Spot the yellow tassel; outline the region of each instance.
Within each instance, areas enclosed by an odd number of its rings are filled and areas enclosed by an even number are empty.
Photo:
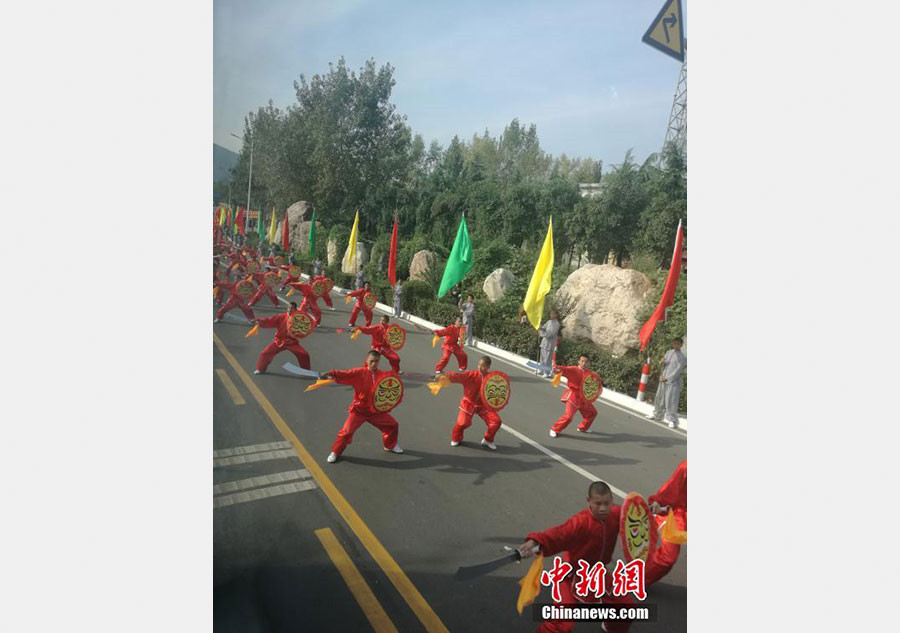
[[[348,295],[349,296],[345,297],[345,303],[349,304],[354,299]]]
[[[676,523],[673,510],[670,509],[660,535],[663,541],[675,544],[687,544],[687,539],[686,530],[679,530]]]
[[[436,347],[436,345],[440,337],[436,334],[433,335],[431,346],[432,344],[432,348]]]
[[[327,380],[317,380],[317,382],[313,384],[308,386],[305,390],[306,392],[318,389],[329,384],[332,384],[335,380],[329,379]]]
[[[219,287],[217,286],[216,285],[213,289],[213,297],[216,297],[219,291]]]
[[[519,596],[517,602],[517,610],[520,616],[524,607],[533,603],[536,597],[539,595],[541,587],[540,582],[540,577],[543,570],[543,554],[539,553],[535,555],[534,560],[526,574],[517,582],[521,587]]]
[[[294,287],[290,288],[286,294],[287,297],[290,297],[294,292]]]
[[[358,338],[361,332],[362,331],[358,328],[351,333],[350,338],[354,340]]]
[[[437,381],[427,383],[428,388],[430,389],[433,395],[437,395],[442,388],[451,385],[450,381],[448,377],[442,374]]]
[[[248,338],[257,334],[258,334],[259,328],[259,323],[255,324],[251,330],[250,329],[246,335],[245,333],[245,338]]]
[[[551,383],[554,387],[558,387],[559,386],[561,381],[562,375],[563,374],[559,373],[555,375],[556,376],[552,379]]]

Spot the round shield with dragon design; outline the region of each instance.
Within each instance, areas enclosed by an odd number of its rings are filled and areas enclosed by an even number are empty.
[[[325,277],[323,278],[327,284],[327,292],[329,292],[333,289],[334,285],[334,281],[329,278]]]
[[[284,261],[284,260],[283,256],[279,255],[273,258],[274,263],[277,267],[283,265]]]
[[[627,563],[639,558],[646,562],[657,546],[657,526],[649,507],[647,503],[639,493],[629,493],[621,507],[620,524],[620,538],[624,555]]]
[[[401,350],[405,343],[406,337],[406,330],[397,324],[391,324],[386,331],[386,341],[393,351]]]
[[[240,281],[236,284],[235,291],[237,295],[243,299],[247,299],[253,296],[256,290],[254,284],[250,281],[245,279]]]
[[[258,263],[255,259],[251,259],[247,261],[246,270],[251,273],[257,273],[260,271],[260,267]]]
[[[368,292],[364,295],[362,303],[367,309],[371,310],[375,307],[377,300],[373,293]]]
[[[265,283],[269,286],[274,286],[279,283],[279,278],[277,273],[269,271],[265,273],[263,277]]]
[[[312,288],[313,295],[317,297],[323,297],[327,292],[327,284],[324,279],[320,278],[312,282],[311,286]]]
[[[299,266],[290,266],[288,270],[289,275],[292,277],[296,278],[300,278],[301,272],[301,270]]]
[[[597,400],[602,392],[602,381],[600,377],[597,373],[590,370],[586,370],[585,369],[581,386],[581,396],[588,402],[593,402]]]
[[[312,333],[315,328],[315,322],[311,316],[305,312],[299,311],[295,311],[290,315],[288,323],[288,330],[293,337],[298,338],[303,338]]]
[[[404,391],[404,386],[402,380],[394,372],[381,372],[376,376],[373,394],[373,408],[380,413],[385,413],[390,411],[396,407],[402,400]]]
[[[501,410],[508,404],[511,394],[511,388],[509,376],[501,371],[492,371],[485,375],[482,381],[481,394],[482,401],[486,406],[495,411]]]

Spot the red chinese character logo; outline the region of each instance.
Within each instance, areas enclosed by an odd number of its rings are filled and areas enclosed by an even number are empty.
[[[646,598],[645,586],[645,562],[640,559],[635,559],[626,565],[620,560],[618,560],[613,575],[613,596],[624,596],[632,592],[638,599],[643,600]]]
[[[554,601],[558,602],[562,602],[559,586],[564,579],[573,569],[572,565],[564,561],[558,556],[554,557],[553,569],[543,571],[539,580],[543,586],[552,586],[552,596]]]
[[[575,584],[575,591],[577,596],[582,597],[587,597],[589,592],[593,592],[595,597],[599,598],[604,594],[606,570],[602,562],[595,563],[591,568],[585,560],[578,560],[577,581]]]

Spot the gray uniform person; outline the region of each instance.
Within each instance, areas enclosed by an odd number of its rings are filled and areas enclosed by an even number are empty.
[[[321,275],[322,269],[322,261],[317,257],[313,265],[313,277],[317,277]]]
[[[472,345],[474,342],[474,319],[475,307],[473,295],[467,295],[467,301],[459,306],[462,314],[462,322],[466,329],[465,345]]]
[[[361,289],[364,285],[364,272],[361,268],[356,275],[356,289]]]
[[[539,335],[541,339],[540,346],[540,365],[552,366],[552,359],[554,350],[557,342],[557,338],[561,328],[556,311],[551,310],[549,320],[543,324],[539,330]],[[548,377],[552,374],[544,370],[537,370],[536,374]]]
[[[683,374],[687,366],[686,356],[680,351],[684,341],[680,338],[675,338],[672,344],[672,349],[667,351],[661,363],[662,367],[659,386],[654,402],[654,411],[651,417],[660,421],[664,416],[670,428],[678,428],[678,409],[683,380]]]
[[[403,287],[400,280],[398,279],[395,284],[393,293],[394,309],[394,317],[397,318],[401,317],[402,311],[402,305]]]

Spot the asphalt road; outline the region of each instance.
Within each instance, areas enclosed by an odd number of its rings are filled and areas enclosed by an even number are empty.
[[[296,361],[291,353],[277,355],[265,375],[252,375],[259,352],[271,341],[272,329],[245,339],[249,327],[238,309],[214,326],[214,371],[214,419],[214,483],[228,485],[217,490],[214,514],[214,602],[216,631],[392,630],[405,631],[535,631],[527,609],[520,617],[515,610],[519,579],[527,567],[514,564],[467,583],[452,579],[457,568],[503,555],[503,545],[518,546],[528,532],[558,525],[583,508],[590,477],[605,480],[618,490],[651,495],[686,456],[686,436],[600,401],[592,435],[574,432],[575,422],[558,438],[549,438],[549,426],[563,411],[562,390],[522,369],[495,359],[493,368],[505,371],[512,380],[512,401],[501,413],[504,425],[496,438],[496,453],[479,446],[485,424],[476,416],[460,447],[448,446],[462,388],[454,385],[433,396],[425,385],[441,352],[431,347],[431,334],[401,320],[409,335],[400,353],[406,390],[403,403],[393,412],[400,424],[401,456],[382,451],[380,432],[364,424],[336,465],[325,461],[352,397],[351,388],[333,385],[305,394],[312,380],[295,376],[282,367]],[[364,334],[354,341],[334,329],[347,327],[349,306],[334,292],[335,313],[324,309],[321,327],[300,343],[309,351],[316,371],[361,366],[370,341]],[[633,624],[631,631],[686,631],[686,545],[671,573],[648,590],[647,602],[658,605],[658,621]],[[316,531],[328,528],[363,581],[345,581]],[[350,587],[368,587],[369,597],[355,597]],[[598,631],[597,624],[577,624],[575,631]],[[242,404],[238,404],[221,378],[226,377]],[[232,455],[248,445],[254,457]],[[481,353],[468,348],[471,368]],[[268,302],[257,315],[276,312]],[[550,600],[545,587],[539,600]]]

